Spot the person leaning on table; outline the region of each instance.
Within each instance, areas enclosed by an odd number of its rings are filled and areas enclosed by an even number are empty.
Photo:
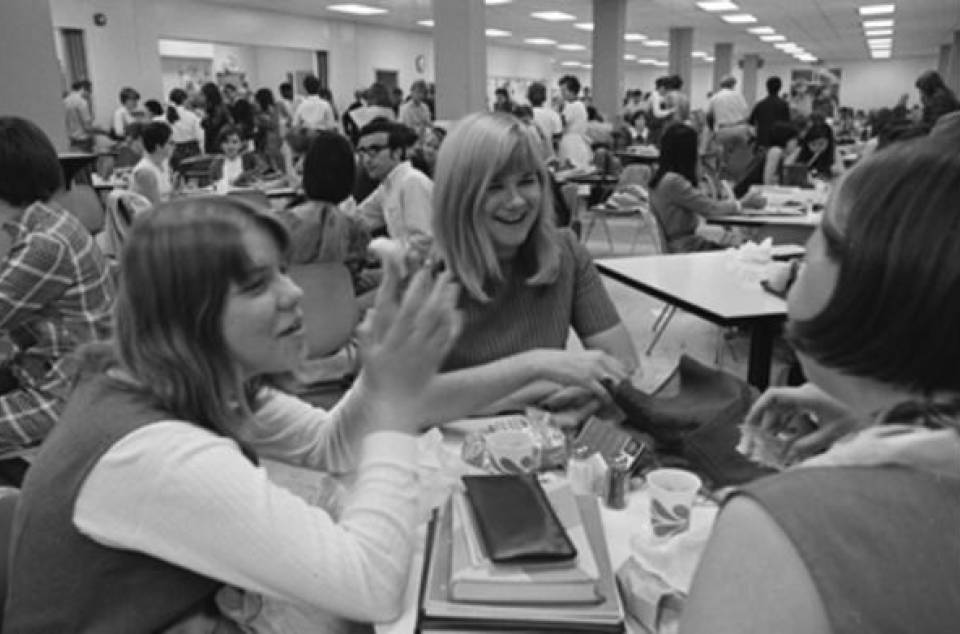
[[[788,335],[811,383],[800,388],[774,388],[758,400],[746,423],[773,433],[787,429],[806,411],[816,414],[821,424],[797,439],[786,458],[804,458],[819,450],[827,449],[781,474],[752,483],[733,496],[723,508],[692,585],[681,628],[681,633],[835,633],[954,632],[960,622],[960,374],[956,361],[960,356],[960,217],[955,210],[960,194],[960,156],[940,139],[934,137],[896,144],[857,165],[841,182],[807,248],[806,263],[788,296]]]
[[[588,252],[571,231],[554,227],[551,184],[542,153],[541,136],[536,126],[504,113],[478,113],[459,120],[439,150],[433,200],[433,227],[440,253],[464,288],[460,305],[464,312],[464,330],[444,363],[444,369],[483,373],[493,362],[533,367],[540,381],[524,387],[506,402],[491,406],[491,410],[537,403],[555,409],[596,405],[591,393],[578,387],[566,389],[570,381],[557,369],[564,366],[589,368],[595,363],[621,367],[629,375],[639,366],[633,344],[603,284]],[[564,350],[572,327],[586,350],[578,352]]]
[[[764,198],[756,193],[748,193],[740,199],[717,200],[709,197],[699,189],[698,160],[698,140],[696,130],[685,124],[676,123],[667,127],[661,139],[659,165],[657,170],[650,182],[650,198],[651,208],[660,224],[669,252],[686,252],[718,249],[723,247],[695,233],[702,217],[736,214],[744,207],[761,208],[766,204]]]
[[[414,275],[403,295],[398,263],[388,259],[379,297],[358,333],[363,368],[349,392],[330,413],[267,386],[268,376],[292,370],[299,361],[303,340],[300,290],[286,274],[287,236],[280,222],[234,197],[209,196],[180,199],[139,215],[125,245],[115,318],[116,341],[106,349],[88,350],[86,370],[61,419],[28,472],[14,522],[4,631],[137,634],[224,620],[221,611],[243,616],[244,631],[288,631],[286,617],[295,613],[314,624],[308,631],[342,632],[343,621],[391,621],[401,613],[419,521],[415,436],[427,418],[454,419],[504,395],[528,377],[521,368],[498,367],[466,389],[447,389],[449,378],[435,372],[459,331],[460,317],[454,308],[459,290],[448,273],[435,278],[427,267]],[[336,519],[269,481],[257,459],[269,458],[316,470],[356,474],[353,489]],[[616,373],[595,363],[592,371],[576,368],[593,384]]]

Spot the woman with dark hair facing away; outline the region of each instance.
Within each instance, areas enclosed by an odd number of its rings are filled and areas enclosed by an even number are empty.
[[[915,86],[919,90],[922,107],[922,124],[928,129],[932,128],[940,117],[951,112],[960,110],[960,102],[952,90],[947,87],[940,74],[932,69],[923,73],[916,81]]]
[[[17,117],[0,117],[0,217],[8,235],[0,256],[0,333],[6,352],[0,371],[0,457],[41,443],[58,420],[71,389],[75,362],[71,355],[78,345],[108,336],[113,292],[108,265],[90,234],[76,216],[50,200],[62,187],[62,172],[56,151],[47,136],[33,123]]]
[[[257,152],[261,154],[270,170],[279,173],[284,173],[284,162],[281,150],[282,142],[280,134],[280,114],[274,99],[272,91],[266,88],[261,88],[253,95],[258,108],[255,117],[256,132],[254,140]]]
[[[172,131],[169,125],[165,122],[152,122],[142,130],[141,140],[144,150],[144,154],[138,163],[133,167],[130,187],[132,191],[145,197],[154,205],[169,198],[174,189],[173,180],[169,163],[169,159],[173,152]]]
[[[669,252],[683,252],[718,249],[723,247],[695,233],[701,218],[738,213],[743,208],[762,208],[766,201],[758,193],[748,193],[740,199],[714,200],[699,190],[698,159],[698,135],[694,129],[685,124],[676,123],[666,128],[660,142],[660,157],[657,171],[649,183],[651,209],[659,222]]]
[[[333,131],[318,131],[313,138],[303,162],[303,188],[306,200],[296,201],[278,215],[289,231],[291,237],[290,264],[303,264],[313,262],[342,262],[350,270],[356,294],[359,295],[373,288],[376,283],[361,276],[367,260],[367,248],[371,235],[360,221],[342,212],[338,206],[350,197],[355,179],[356,166],[353,147],[345,136]]]
[[[170,104],[167,108],[166,119],[172,130],[172,140],[174,144],[174,149],[169,161],[172,170],[177,171],[180,162],[187,158],[201,154],[204,143],[204,131],[199,117],[185,106],[189,96],[184,89],[174,87],[169,94]]]
[[[201,93],[203,97],[205,114],[201,123],[205,132],[204,143],[204,154],[219,154],[219,133],[224,126],[233,122],[230,112],[224,102],[219,88],[213,82],[208,82],[201,87]]]
[[[687,634],[951,632],[960,620],[960,364],[960,292],[960,217],[955,210],[960,194],[960,158],[955,147],[931,136],[899,143],[856,164],[833,191],[821,223],[807,244],[806,261],[788,295],[787,339],[794,346],[810,384],[797,388],[772,388],[757,401],[746,421],[749,436],[772,460],[793,465],[781,473],[740,488],[722,509],[692,585],[679,631]]]
[[[740,197],[744,196],[751,186],[763,184],[770,185],[781,185],[783,166],[795,162],[799,149],[797,129],[791,124],[778,121],[773,123],[766,136],[766,144],[761,151],[754,158],[748,168],[747,174],[733,189],[735,196]]]

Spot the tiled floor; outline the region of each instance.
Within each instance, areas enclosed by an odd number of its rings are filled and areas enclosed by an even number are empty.
[[[664,303],[617,282],[604,278],[604,282],[632,338],[641,360],[642,374],[637,376],[635,383],[642,389],[649,391],[658,387],[675,367],[680,356],[685,353],[705,363],[713,364],[746,379],[749,339],[744,333],[726,333],[718,326],[678,310],[649,357],[643,354],[653,337],[652,325]],[[609,218],[608,221],[613,249],[601,227],[595,227],[586,243],[589,250],[595,257],[637,256],[655,254],[655,249],[651,239],[645,231],[631,248],[636,232],[637,221],[629,218]],[[770,384],[776,384],[783,373],[789,352],[779,343],[775,351]]]

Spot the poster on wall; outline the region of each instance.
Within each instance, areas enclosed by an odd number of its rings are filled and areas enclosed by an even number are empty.
[[[789,99],[792,110],[797,114],[808,116],[815,112],[827,118],[833,118],[837,115],[840,99],[840,89],[842,73],[842,68],[813,67],[809,68],[793,69],[791,73],[790,94]]]

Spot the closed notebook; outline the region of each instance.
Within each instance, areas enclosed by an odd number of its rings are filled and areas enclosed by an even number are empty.
[[[463,480],[486,556],[495,563],[522,563],[569,560],[577,556],[577,551],[556,515],[536,476],[532,474],[512,475],[464,476]]]
[[[450,589],[450,597],[456,601],[514,604],[522,603],[559,604],[595,604],[603,600],[598,591],[599,571],[576,500],[569,486],[564,485],[547,492],[548,497],[578,552],[577,558],[564,561],[527,564],[495,564],[484,555],[469,504],[463,494],[454,494],[452,515],[453,531]]]

